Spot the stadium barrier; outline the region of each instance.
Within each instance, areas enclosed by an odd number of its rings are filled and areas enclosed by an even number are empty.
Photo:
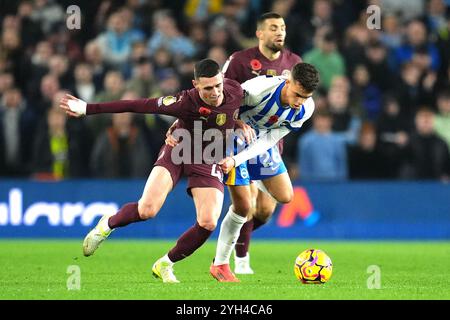
[[[431,239],[436,240],[450,239],[450,185],[434,182],[351,182],[347,183],[327,183],[295,184],[295,198],[289,205],[279,205],[274,216],[268,224],[254,233],[254,238],[289,239]],[[107,213],[114,213],[125,203],[138,200],[145,184],[145,180],[84,180],[53,182],[37,182],[21,180],[0,180],[0,238],[82,238],[95,224],[101,215]],[[113,238],[176,238],[195,222],[195,211],[193,203],[185,191],[187,182],[182,180],[169,197],[156,218],[146,222],[133,224],[115,233]],[[226,191],[222,215],[226,213],[231,201]],[[212,237],[216,238],[218,234],[218,227]]]

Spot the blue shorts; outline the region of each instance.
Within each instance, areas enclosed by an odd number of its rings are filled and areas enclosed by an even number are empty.
[[[246,185],[250,185],[252,180],[264,180],[281,174],[287,172],[287,170],[279,152],[278,146],[276,145],[264,153],[252,159],[248,160],[237,167],[224,176],[224,183],[227,185],[233,185],[237,186]]]

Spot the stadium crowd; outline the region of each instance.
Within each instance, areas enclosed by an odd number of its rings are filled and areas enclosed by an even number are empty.
[[[31,0],[15,1],[0,0],[0,176],[12,178],[57,179],[94,177],[99,178],[146,178],[174,118],[156,115],[115,114],[75,119],[68,118],[58,105],[62,96],[69,93],[89,102],[104,102],[114,100],[169,95],[192,86],[191,80],[195,61],[209,56],[223,66],[232,52],[258,45],[254,35],[257,17],[270,10],[284,16],[287,28],[286,47],[320,70],[321,86],[315,96],[316,110],[313,117],[299,133],[289,135],[285,140],[284,157],[291,177],[306,181],[342,181],[352,179],[430,179],[448,181],[450,175],[450,0],[377,0],[373,1],[307,0],[199,0],[171,1],[165,0],[77,1],[81,14],[80,28],[70,29],[67,20],[74,13],[65,11],[74,1]],[[380,26],[370,29],[371,12],[366,12],[369,5],[377,5],[381,10]]]

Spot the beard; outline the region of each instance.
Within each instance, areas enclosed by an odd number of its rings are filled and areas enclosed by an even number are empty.
[[[279,44],[275,42],[271,42],[266,45],[266,47],[274,53],[276,53],[280,51],[284,48],[284,42],[281,44]]]

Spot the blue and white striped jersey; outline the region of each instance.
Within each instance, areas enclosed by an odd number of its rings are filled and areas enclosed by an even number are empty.
[[[239,108],[239,118],[258,131],[284,127],[286,127],[291,130],[298,130],[306,120],[310,118],[314,110],[314,102],[312,98],[307,99],[300,109],[295,109],[288,106],[281,105],[280,99],[281,91],[285,84],[286,78],[281,76],[259,76],[245,82],[241,85],[245,92],[245,96],[244,105]]]
[[[287,78],[280,76],[259,76],[245,82],[241,85],[245,92],[245,96],[243,104],[239,110],[239,118],[253,128],[257,135],[257,140],[253,142],[242,151],[233,156],[236,166],[264,152],[275,145],[276,143],[290,132],[294,130],[299,130],[303,123],[311,117],[313,113],[315,105],[312,98],[308,98],[298,110],[289,106],[283,106],[280,101],[281,93]]]

